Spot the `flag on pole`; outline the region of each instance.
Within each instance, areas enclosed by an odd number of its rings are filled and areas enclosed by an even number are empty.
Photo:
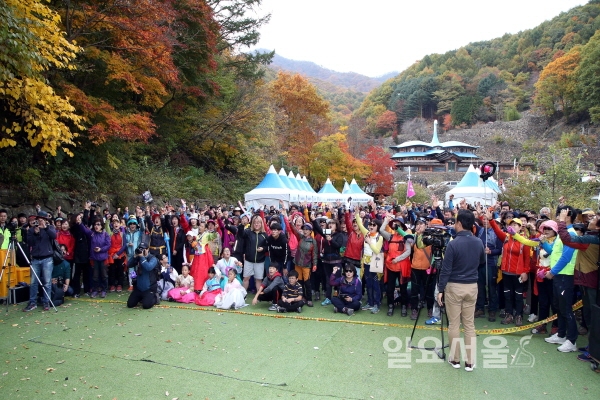
[[[411,198],[411,197],[415,196],[416,193],[415,193],[412,182],[411,180],[408,180],[407,187],[407,198]]]

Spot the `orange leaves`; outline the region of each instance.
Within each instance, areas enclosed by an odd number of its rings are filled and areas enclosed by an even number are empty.
[[[278,78],[272,83],[271,91],[277,105],[281,112],[282,120],[280,124],[284,141],[284,147],[289,151],[291,164],[307,168],[310,160],[308,153],[312,147],[318,140],[317,132],[328,122],[329,103],[319,96],[315,87],[305,78],[298,74],[292,75],[279,71]]]
[[[397,124],[397,116],[395,112],[387,110],[379,116],[377,120],[376,127],[379,131],[383,133],[387,133],[392,131],[396,128]]]
[[[112,105],[105,101],[100,99],[87,96],[83,91],[71,85],[62,88],[75,105],[77,104],[81,113],[91,125],[88,131],[89,136],[93,143],[100,144],[111,138],[116,138],[130,141],[137,140],[146,141],[152,136],[156,134],[156,126],[148,113],[141,112],[135,113],[125,113],[117,111]]]
[[[152,0],[123,1],[119,0],[86,0],[69,3],[69,9],[62,8],[66,28],[70,39],[78,41],[85,49],[79,62],[86,70],[63,78],[71,82],[64,86],[77,108],[83,112],[88,121],[90,139],[95,143],[101,143],[111,138],[126,140],[146,140],[157,132],[152,113],[161,110],[169,100],[175,109],[189,98],[196,100],[205,96],[205,92],[218,89],[207,75],[217,67],[213,57],[218,53],[217,42],[219,27],[206,1],[198,0],[160,1]],[[63,7],[66,3],[58,2],[57,7]]]
[[[372,173],[367,177],[366,182],[371,188],[373,194],[389,196],[394,193],[394,185],[393,170],[395,167],[395,163],[391,160],[390,155],[382,146],[370,146],[367,150],[364,156],[363,161],[370,166]]]
[[[558,110],[563,111],[568,116],[574,100],[577,82],[576,77],[576,71],[580,61],[580,47],[575,47],[566,54],[552,61],[543,69],[538,80],[535,85],[536,91],[534,100],[536,105],[542,107],[547,115],[552,115]]]

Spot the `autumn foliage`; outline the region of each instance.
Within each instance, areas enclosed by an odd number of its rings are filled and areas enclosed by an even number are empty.
[[[370,166],[371,172],[366,178],[365,182],[371,194],[389,196],[394,193],[394,182],[393,171],[395,168],[395,162],[390,158],[390,154],[381,146],[371,146],[366,151],[362,160],[366,164]]]
[[[45,81],[44,73],[53,68],[74,69],[73,61],[79,48],[66,40],[59,27],[60,18],[57,14],[41,2],[34,0],[8,0],[0,6],[0,10],[4,20],[4,33],[7,37],[2,43],[0,54],[0,107],[3,111],[4,119],[0,123],[0,148],[17,145],[17,140],[21,139],[34,147],[39,147],[41,152],[56,155],[59,147],[72,156],[71,148],[83,121],[68,100],[58,95],[53,88]]]
[[[316,88],[304,77],[298,74],[292,75],[280,71],[276,80],[272,83],[271,90],[276,105],[280,111],[280,135],[288,151],[290,163],[306,169],[310,162],[309,152],[318,141],[323,131],[327,128],[329,105],[317,92]]]

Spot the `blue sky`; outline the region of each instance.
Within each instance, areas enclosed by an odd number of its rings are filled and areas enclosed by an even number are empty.
[[[507,33],[515,33],[532,28],[576,6],[586,4],[587,0],[505,0],[501,2],[490,2],[478,0],[431,0],[427,1],[397,0],[264,0],[257,14],[271,13],[271,22],[261,29],[261,39],[256,48],[275,49],[279,55],[290,59],[308,61],[339,72],[355,72],[374,77],[393,71],[402,71],[417,60],[430,53],[441,53],[461,47],[471,42],[492,39]]]

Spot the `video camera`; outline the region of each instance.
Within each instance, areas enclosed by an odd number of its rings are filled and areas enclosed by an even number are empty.
[[[142,247],[138,247],[134,250],[135,254],[135,255],[139,255],[143,254],[143,253],[146,248]]]
[[[446,246],[447,240],[450,236],[445,227],[430,227],[426,228],[423,234],[423,243],[427,246],[432,246],[433,250],[443,251]]]
[[[18,228],[18,226],[17,222],[12,221],[7,223],[7,227],[11,235],[15,235]],[[37,224],[37,221],[36,222]]]

